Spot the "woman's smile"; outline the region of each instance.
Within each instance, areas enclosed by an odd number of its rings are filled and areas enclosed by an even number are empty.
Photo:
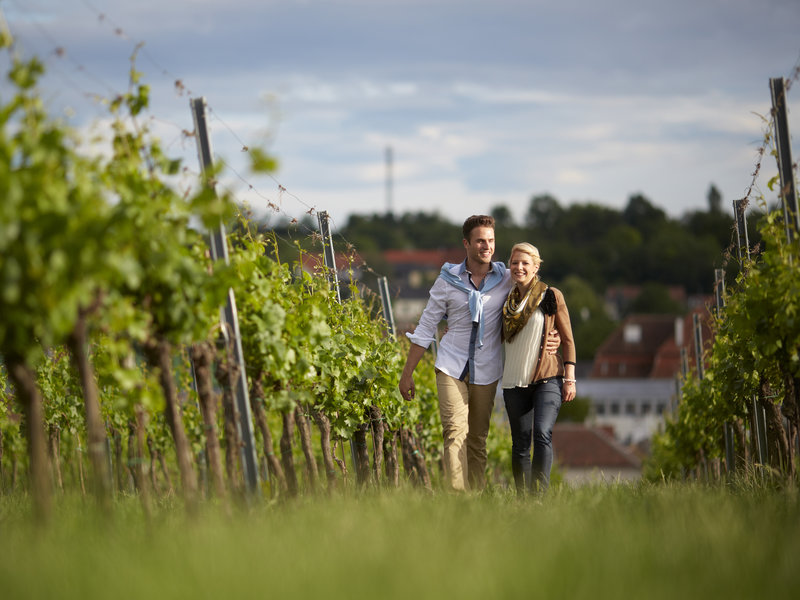
[[[535,264],[532,258],[527,254],[520,252],[515,252],[509,262],[512,278],[520,287],[527,288],[533,280],[539,269],[539,264]]]

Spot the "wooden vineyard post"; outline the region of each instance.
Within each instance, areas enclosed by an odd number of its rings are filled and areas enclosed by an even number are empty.
[[[258,466],[255,447],[251,408],[248,396],[248,388],[234,290],[229,288],[226,305],[221,310],[222,320],[230,339],[237,377],[235,382],[230,382],[235,391],[235,399],[239,419],[237,423],[241,445],[242,463],[248,492],[252,495],[260,495]],[[191,106],[195,124],[196,136],[202,173],[207,173],[213,165],[213,161],[205,113],[206,106],[205,97],[191,99]],[[229,262],[224,223],[220,222],[219,226],[209,234],[212,259]]]
[[[759,405],[758,398],[758,394],[752,396],[753,421],[752,425],[756,435],[756,455],[758,459],[758,463],[763,466],[768,464],[768,451],[767,438],[766,417],[765,412],[763,407]],[[763,477],[764,471],[762,468],[761,472]]]
[[[393,337],[396,335],[395,326],[390,296],[388,286],[388,280],[386,276],[383,276],[378,279],[379,290],[382,302],[383,312],[385,320],[386,320],[388,333]]]
[[[341,297],[338,279],[338,274],[333,246],[332,236],[330,228],[329,217],[327,211],[320,211],[318,214],[319,227],[323,245],[323,261],[326,268],[330,286],[334,292],[338,303],[341,303]],[[351,438],[349,442],[351,451],[351,458],[354,470],[358,475],[359,471],[358,457],[354,440]]]
[[[703,345],[702,340],[702,327],[700,315],[696,312],[693,316],[693,323],[694,343],[696,358],[696,369],[698,380],[702,380],[704,376]],[[708,482],[708,465],[702,450],[701,450],[702,460],[706,478]]]
[[[788,124],[785,88],[785,82],[783,78],[770,78],[770,85],[773,107],[772,112],[774,123],[777,157],[780,180],[780,189],[779,196],[782,200],[785,228],[788,242],[791,244],[800,229],[800,216],[798,212],[797,197],[792,160],[791,147]]]
[[[733,425],[727,420],[723,425],[723,434],[725,450],[726,471],[729,477],[733,475],[735,471],[735,451]],[[715,291],[716,309],[717,319],[723,318],[722,312],[725,306],[725,271],[722,269],[715,269]]]
[[[387,480],[394,485],[398,475],[396,460],[396,454],[392,454],[392,448],[396,448],[394,440],[396,433],[389,430],[388,439],[384,442],[384,424],[376,422],[376,419],[382,419],[382,413],[378,407],[372,406],[370,410],[373,430],[373,447],[375,470],[375,478],[376,482],[380,481],[380,472],[379,461],[382,454],[386,463]],[[387,327],[387,332],[393,338],[397,337],[387,277],[383,276],[378,279],[379,291],[382,303],[383,314]],[[384,443],[390,444],[388,448],[384,448]]]
[[[329,214],[325,211],[319,211],[318,216],[319,226],[323,244],[323,260],[326,268],[331,289],[335,292],[336,296],[337,302],[341,304],[341,296],[339,287],[337,270],[329,221]]]
[[[702,340],[702,327],[699,313],[698,315],[696,312],[693,316],[693,321],[694,343],[696,358],[696,367],[698,379],[702,380],[704,375],[703,353]]]
[[[749,242],[746,218],[745,219],[746,199],[733,200],[733,205],[735,220],[736,239],[738,255],[738,260],[740,264],[746,259],[749,260],[750,256],[749,247]]]

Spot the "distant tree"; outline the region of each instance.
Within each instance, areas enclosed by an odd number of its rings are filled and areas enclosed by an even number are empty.
[[[605,237],[608,231],[619,225],[624,223],[621,213],[617,210],[596,203],[590,202],[583,204],[574,204],[565,210],[559,221],[558,231],[553,233],[559,236],[566,236],[572,244],[581,248],[596,246],[597,242]]]
[[[645,233],[640,229],[628,224],[621,224],[609,229],[603,239],[597,242],[600,248],[598,255],[604,256],[606,261],[605,268],[613,280],[626,281],[640,281],[645,271],[645,266],[642,259],[642,250],[645,245]]]
[[[642,251],[641,259],[644,271],[638,282],[655,281],[669,285],[680,285],[686,288],[689,293],[708,293],[713,281],[713,269],[722,265],[724,247],[712,235],[696,233],[682,222],[670,220],[660,229],[648,238],[645,246]]]
[[[579,360],[593,358],[597,348],[615,328],[616,324],[606,312],[603,299],[586,281],[574,275],[569,275],[557,286],[563,293],[568,309]],[[545,282],[551,282],[545,278]]]
[[[719,208],[715,209],[711,208],[708,212],[696,211],[686,213],[682,219],[685,226],[693,235],[700,237],[707,237],[713,239],[715,245],[718,246],[720,252],[724,251],[733,242],[735,242],[734,233],[734,220],[733,211],[726,213],[722,212]],[[711,193],[709,193],[709,202],[711,205]]]
[[[721,213],[722,197],[721,193],[713,183],[712,183],[709,188],[707,195],[708,204],[710,213]]]
[[[662,283],[648,282],[643,285],[641,291],[634,301],[629,305],[628,314],[640,313],[653,314],[672,314],[679,315],[685,313],[685,308],[681,304],[670,297],[668,287]]]
[[[506,222],[507,207],[499,205],[491,209],[498,222],[495,260],[507,261],[512,243],[526,240],[538,247],[544,260],[542,272],[546,281],[561,280],[568,275],[577,275],[598,293],[603,293],[609,284],[640,284],[647,281],[683,286],[691,293],[705,293],[713,281],[713,269],[723,266],[724,253],[732,239],[733,214],[698,211],[676,219],[669,217],[642,194],[631,195],[624,210],[615,209],[596,203],[574,203],[564,208],[550,193],[532,196],[522,225]],[[384,250],[402,248],[427,249],[460,247],[462,215],[449,220],[436,213],[417,212],[400,214],[351,215],[345,227],[334,231],[334,244],[343,250],[346,240],[371,264],[378,264],[378,258]],[[306,230],[293,224],[294,229],[278,236],[286,238],[293,244],[309,234]],[[754,221],[758,216],[751,210],[748,216],[751,248],[756,244]],[[292,253],[282,249],[281,255],[291,259]]]
[[[396,218],[392,214],[353,215],[349,217],[346,227],[339,231],[343,237],[355,246],[358,251],[369,251],[384,250],[390,248],[406,248],[413,247],[408,238],[408,232],[403,228],[398,226]],[[314,230],[319,227],[315,225]]]
[[[509,208],[505,205],[497,205],[491,209],[490,214],[495,220],[497,228],[507,228],[512,227],[515,225],[513,216]]]
[[[450,222],[437,213],[416,212],[399,215],[387,214],[360,215],[354,214],[350,216],[345,227],[337,229],[334,236],[334,243],[343,238],[360,250],[363,246],[372,250],[401,249],[427,249],[457,247],[461,245],[461,220],[457,223]]]
[[[525,223],[529,227],[546,231],[554,228],[559,219],[564,212],[555,197],[549,194],[541,194],[533,197],[530,202],[528,210],[525,217]]]
[[[635,194],[630,197],[627,205],[623,212],[623,218],[625,223],[636,229],[646,235],[651,233],[661,227],[667,220],[667,215],[662,209],[655,207],[643,194]]]
[[[460,247],[462,238],[461,227],[464,219],[470,215],[465,215],[455,223],[448,220],[437,213],[416,212],[418,213],[406,213],[399,219],[398,224],[405,232],[409,247],[426,249]]]

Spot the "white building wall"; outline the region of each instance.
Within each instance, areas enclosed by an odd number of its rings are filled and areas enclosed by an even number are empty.
[[[623,444],[637,443],[647,439],[663,428],[665,415],[669,414],[676,403],[677,388],[675,379],[581,379],[578,383],[577,396],[590,399],[592,407],[587,424],[611,426],[614,430],[615,438]]]

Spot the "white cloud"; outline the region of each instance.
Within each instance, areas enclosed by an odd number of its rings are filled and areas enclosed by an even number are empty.
[[[572,185],[585,183],[587,179],[587,174],[581,170],[575,169],[559,169],[555,175],[555,181],[559,184],[567,184]]]
[[[474,101],[487,104],[506,104],[529,105],[535,104],[548,105],[555,105],[569,100],[568,96],[557,93],[552,90],[507,86],[503,87],[491,86],[473,83],[460,82],[454,85],[453,92],[455,96],[459,96]]]
[[[769,114],[768,77],[789,73],[799,54],[800,6],[788,0],[725,0],[657,2],[631,0],[542,2],[441,0],[383,0],[379,11],[374,0],[193,0],[121,2],[109,0],[7,0],[7,16],[31,50],[46,55],[49,73],[48,101],[71,104],[81,115],[95,118],[103,112],[87,100],[86,92],[115,93],[126,88],[130,53],[138,40],[147,42],[137,63],[152,88],[151,108],[166,146],[196,166],[196,151],[180,132],[193,127],[187,99],[201,94],[209,100],[214,150],[240,172],[245,171],[241,145],[265,144],[282,164],[275,178],[294,194],[343,218],[350,211],[383,210],[384,148],[394,148],[395,210],[427,210],[438,206],[444,213],[483,212],[498,202],[509,203],[520,216],[531,194],[548,191],[564,202],[591,199],[620,207],[632,191],[640,191],[673,214],[704,206],[708,184],[715,182],[727,201],[741,194],[748,184],[763,125],[754,113]],[[284,203],[301,215],[307,208],[287,195]],[[768,36],[753,35],[757,23],[770,23]],[[800,128],[795,107],[790,126],[796,135]],[[191,91],[176,95],[176,78]],[[263,189],[278,190],[274,180],[265,179]],[[55,58],[54,47],[64,47],[67,57]],[[248,189],[233,176],[230,184]],[[763,171],[775,171],[767,158]]]

